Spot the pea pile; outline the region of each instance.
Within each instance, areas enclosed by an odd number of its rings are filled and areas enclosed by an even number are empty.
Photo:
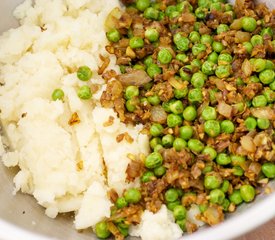
[[[133,177],[140,177],[141,189],[129,189],[121,196],[114,200],[115,205],[111,218],[98,224],[95,231],[99,238],[106,238],[112,233],[118,239],[127,236],[128,225],[139,223],[139,218],[133,218],[145,209],[155,212],[164,204],[173,212],[176,222],[183,230],[191,233],[199,227],[185,218],[188,209],[195,205],[200,209],[199,219],[209,225],[213,225],[222,221],[226,212],[234,212],[237,206],[244,202],[250,203],[260,191],[259,187],[263,186],[271,179],[275,178],[275,146],[274,142],[275,112],[274,104],[275,98],[275,67],[274,63],[275,49],[275,15],[263,5],[257,5],[251,0],[237,1],[235,7],[223,0],[170,0],[151,2],[147,0],[123,0],[126,7],[124,12],[117,9],[110,13],[111,23],[106,24],[108,31],[106,35],[110,43],[106,48],[108,52],[115,55],[121,71],[118,75],[111,71],[103,73],[103,77],[107,82],[107,88],[101,98],[102,106],[114,107],[122,122],[129,124],[143,123],[145,127],[144,131],[150,136],[151,153],[143,159],[141,170]]]

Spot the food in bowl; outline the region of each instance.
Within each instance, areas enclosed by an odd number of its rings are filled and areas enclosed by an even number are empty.
[[[15,189],[33,195],[41,206],[45,206],[48,217],[55,217],[59,213],[75,211],[75,229],[92,228],[99,238],[106,238],[113,234],[119,240],[128,235],[139,236],[143,239],[175,239],[180,237],[184,231],[191,233],[204,224],[213,225],[222,221],[226,212],[234,212],[238,204],[253,201],[260,187],[274,177],[274,15],[263,5],[254,6],[253,1],[237,1],[235,7],[219,1],[179,1],[161,1],[155,4],[145,0],[125,1],[126,8],[122,8],[118,1],[73,1],[26,1],[14,11],[22,26],[4,33],[0,39],[1,93],[0,97],[1,119],[6,137],[2,138],[3,145],[9,144],[9,150],[5,152],[2,147],[2,158],[7,167],[19,166],[20,170],[14,179]]]

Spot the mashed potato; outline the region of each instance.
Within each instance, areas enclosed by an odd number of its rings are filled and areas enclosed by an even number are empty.
[[[121,195],[124,189],[140,186],[138,179],[132,183],[126,182],[126,169],[129,162],[128,154],[148,154],[149,150],[148,137],[140,133],[142,126],[127,126],[120,122],[113,110],[100,107],[99,99],[105,87],[104,82],[101,77],[97,75],[97,70],[101,63],[98,54],[107,55],[105,51],[106,40],[104,28],[104,22],[107,15],[113,8],[119,6],[119,0],[81,0],[77,1],[71,0],[27,0],[14,10],[15,17],[19,20],[21,26],[10,30],[0,36],[0,98],[1,120],[5,134],[9,143],[9,151],[4,151],[4,138],[0,139],[0,152],[4,164],[8,167],[18,166],[20,170],[14,178],[15,192],[19,191],[33,195],[40,205],[46,208],[45,213],[50,217],[54,218],[59,213],[75,211],[75,228],[80,229],[94,227],[96,223],[109,216],[112,204],[108,197],[108,191],[113,188]],[[141,224],[131,231],[132,235],[141,237],[145,239],[174,239],[180,236],[182,232],[176,224],[167,209],[163,206],[159,213],[155,214],[145,211]],[[87,101],[79,99],[77,95],[77,90],[86,83],[79,80],[75,73],[78,67],[88,65],[93,70],[93,78],[87,83],[91,85],[96,84],[99,88],[98,92],[94,94],[92,100]],[[61,88],[65,94],[65,101],[51,101],[51,94],[55,88]],[[134,142],[130,143],[125,140],[119,143],[115,140],[118,135],[126,132],[131,136]],[[77,114],[81,122],[72,126],[67,123],[73,114]],[[109,67],[118,71],[114,58],[110,55],[111,61]],[[111,115],[114,119],[113,124],[107,127],[103,126]],[[151,234],[153,228],[155,233]]]

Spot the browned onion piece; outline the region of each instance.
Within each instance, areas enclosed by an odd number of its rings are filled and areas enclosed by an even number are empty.
[[[118,80],[125,86],[133,85],[136,86],[142,86],[147,83],[151,81],[151,79],[144,70],[134,70],[128,73],[122,74],[118,76]]]
[[[243,63],[241,68],[245,76],[248,77],[252,74],[252,67],[248,59],[245,59]]]
[[[243,149],[248,152],[255,152],[256,150],[256,149],[255,145],[251,136],[246,135],[246,136],[241,137],[240,142]]]
[[[162,124],[166,123],[167,115],[167,114],[164,109],[160,106],[153,106],[151,110],[151,121],[154,122]]]
[[[233,107],[229,105],[222,101],[220,102],[219,103],[217,107],[217,109],[219,113],[227,118],[231,118],[231,114],[232,114]]]
[[[174,77],[172,77],[168,79],[168,81],[171,85],[172,86],[176,89],[181,90],[187,87],[187,83],[189,82],[185,81],[178,80]]]
[[[236,42],[241,43],[250,41],[251,35],[250,37],[250,33],[241,31],[237,31],[235,37]]]
[[[209,207],[208,207],[206,211],[203,214],[203,215],[205,218],[206,222],[210,225],[214,225],[220,223],[222,220],[223,222],[224,216],[223,211],[217,206],[211,206]]]
[[[253,116],[257,118],[262,118],[271,120],[275,120],[275,110],[270,107],[263,107],[259,108],[252,108],[250,109]]]
[[[117,7],[113,9],[108,15],[104,24],[106,32],[107,31],[109,31],[115,28],[116,28],[117,24],[118,24],[118,20],[120,19],[122,15],[122,11]]]

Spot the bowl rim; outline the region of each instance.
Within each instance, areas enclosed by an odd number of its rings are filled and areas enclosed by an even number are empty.
[[[254,205],[250,206],[242,212],[236,216],[233,216],[225,221],[213,227],[207,228],[199,231],[190,235],[185,235],[178,240],[202,240],[202,235],[204,240],[228,240],[233,239],[242,235],[258,227],[274,217],[275,217],[275,193],[271,193],[267,198],[261,200]],[[7,240],[58,240],[58,238],[47,236],[41,234],[33,233],[24,229],[20,227],[0,219],[0,239]]]

